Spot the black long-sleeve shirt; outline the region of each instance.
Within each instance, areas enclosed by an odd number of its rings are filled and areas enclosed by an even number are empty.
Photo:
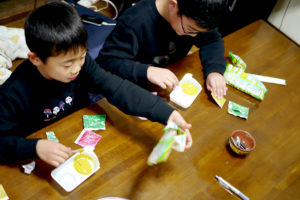
[[[217,29],[206,32],[199,33],[196,37],[186,36],[181,36],[177,35],[170,25],[159,13],[155,4],[155,0],[142,0],[134,6],[125,11],[123,15],[119,19],[115,28],[105,41],[105,43],[96,60],[102,67],[122,77],[130,80],[134,82],[138,82],[147,80],[147,70],[150,65],[163,67],[186,56],[193,44],[200,48],[199,53],[203,67],[205,77],[212,72],[224,73],[226,65],[226,61],[224,57],[224,43]]]
[[[27,139],[26,136],[83,107],[88,105],[88,92],[100,93],[107,98],[109,102],[128,114],[144,116],[153,121],[157,121],[166,124],[171,113],[174,109],[170,106],[161,98],[154,95],[130,82],[110,73],[105,71],[88,56],[87,57],[78,77],[69,83],[64,83],[53,80],[48,80],[43,77],[34,65],[28,60],[24,61],[12,74],[8,80],[0,87],[0,163],[8,162],[37,157],[36,150],[36,144],[39,139]]]

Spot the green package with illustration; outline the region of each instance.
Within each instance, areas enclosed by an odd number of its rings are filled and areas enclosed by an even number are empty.
[[[154,148],[148,158],[147,164],[150,166],[153,166],[161,162],[166,162],[172,150],[173,149],[177,150],[175,151],[183,152],[185,147],[186,141],[186,133],[178,127],[178,125],[174,123],[170,123],[163,129],[164,133],[163,135],[160,139],[158,143]]]
[[[246,63],[237,55],[233,54],[230,50],[229,53],[232,63],[235,67],[241,68],[242,71],[245,71],[247,67]]]
[[[255,78],[256,77],[251,76],[244,72],[245,71],[241,68],[236,67],[230,64],[227,64],[226,69],[224,75],[224,77],[227,83],[228,84],[252,96],[260,100],[263,100],[267,90],[263,83]]]
[[[106,129],[105,126],[106,115],[83,115],[83,125],[85,130],[104,130]]]
[[[248,107],[243,106],[231,101],[229,101],[228,106],[228,113],[232,114],[232,115],[247,119],[248,119],[249,109]]]

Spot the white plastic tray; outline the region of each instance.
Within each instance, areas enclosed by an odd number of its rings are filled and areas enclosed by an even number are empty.
[[[93,151],[85,150],[83,152],[79,152],[75,154],[62,164],[58,167],[54,169],[51,173],[52,178],[66,191],[69,192],[76,188],[79,185],[98,170],[99,168],[100,170],[100,163],[97,156]],[[88,155],[92,158],[93,162],[90,163],[92,163],[93,169],[91,173],[87,175],[81,174],[75,170],[73,166],[74,158],[80,154],[84,154]]]
[[[180,106],[184,108],[188,108],[193,102],[201,91],[202,89],[202,88],[198,81],[193,78],[191,73],[186,73],[179,83],[179,84],[180,85],[173,89],[173,90],[170,94],[170,100]],[[196,88],[197,89],[197,93],[194,95],[189,95],[183,92],[181,85],[187,82],[193,84]]]

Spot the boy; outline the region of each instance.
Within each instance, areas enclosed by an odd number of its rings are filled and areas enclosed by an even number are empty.
[[[105,71],[100,67],[88,56],[86,51],[87,33],[75,8],[65,2],[52,2],[41,7],[31,13],[27,18],[25,25],[25,32],[26,42],[30,50],[28,54],[28,60],[24,61],[12,74],[10,78],[2,85],[0,92],[0,163],[38,157],[52,166],[57,166],[64,162],[71,154],[71,149],[62,144],[52,141],[41,139],[25,139],[26,136],[83,107],[88,104],[88,92],[95,92],[103,94],[110,102],[128,114],[145,116],[153,121],[157,121],[165,124],[171,120],[187,131],[188,137],[186,148],[190,147],[192,142],[189,130],[191,125],[186,123],[179,113],[172,108],[162,99],[153,95],[137,86],[110,73]]]
[[[169,64],[186,56],[193,44],[200,48],[199,53],[204,70],[207,89],[214,92],[218,98],[222,98],[226,93],[227,89],[223,75],[226,66],[226,62],[224,56],[224,45],[220,35],[216,28],[217,19],[223,8],[226,0],[142,0],[134,6],[125,11],[119,19],[115,28],[107,39],[96,61],[104,68],[122,77],[137,83],[142,84],[146,80],[163,88],[172,88],[178,84],[178,79],[170,70],[161,68]]]

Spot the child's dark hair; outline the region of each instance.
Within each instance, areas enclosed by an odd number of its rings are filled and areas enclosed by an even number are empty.
[[[26,20],[25,25],[25,36],[27,45],[30,50],[31,51],[37,54],[44,63],[48,57],[57,55],[61,52],[66,52],[71,49],[76,50],[81,46],[86,47],[87,43],[87,33],[85,27],[80,18],[75,8],[69,4],[64,2],[55,1],[55,2],[48,3],[40,7],[29,14]]]
[[[202,28],[204,28],[210,30],[218,26],[218,23],[220,19],[226,12],[227,0],[177,0],[178,4],[179,11],[178,12],[179,15],[184,15],[196,21],[197,24]]]

